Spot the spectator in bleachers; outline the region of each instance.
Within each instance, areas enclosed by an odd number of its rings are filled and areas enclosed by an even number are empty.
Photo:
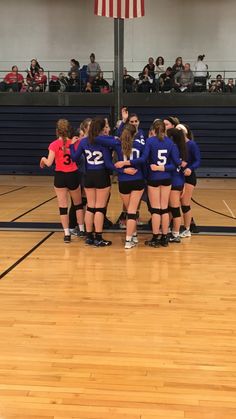
[[[206,83],[208,75],[208,66],[203,61],[205,57],[205,55],[199,55],[197,61],[194,66],[194,91],[205,91],[206,89]]]
[[[41,66],[39,69],[39,73],[35,73],[34,79],[33,80],[30,85],[28,89],[28,91],[33,92],[44,92],[47,84],[47,77],[44,73],[44,70]]]
[[[184,69],[181,70],[176,73],[174,77],[175,87],[176,91],[181,92],[187,92],[192,91],[192,89],[194,81],[194,76],[192,71],[191,70],[189,62],[184,65]]]
[[[225,84],[223,78],[221,74],[218,74],[216,78],[216,80],[212,80],[209,86],[209,92],[221,93],[225,91]]]
[[[69,73],[68,71],[68,76],[70,77],[72,73],[73,72],[77,73],[78,77],[79,75],[80,65],[78,61],[75,59],[71,59],[70,61],[70,65],[71,67]]]
[[[107,93],[110,91],[110,87],[109,83],[105,80],[103,76],[103,72],[101,71],[99,71],[98,75],[94,80],[92,84],[93,90],[95,92]]]
[[[40,66],[37,60],[38,59],[32,59],[31,62],[30,66],[27,70],[27,72],[26,81],[29,88],[32,84],[33,86],[35,74],[38,74]]]
[[[153,78],[149,76],[149,72],[147,67],[145,67],[143,72],[139,74],[138,88],[138,92],[143,92],[148,93],[154,90],[154,80]]]
[[[135,82],[136,84],[135,78],[130,75],[127,72],[127,70],[124,66],[123,77],[123,91],[128,93],[133,92],[134,92],[135,88]]]
[[[225,87],[225,92],[230,93],[232,93],[236,91],[236,86],[235,86],[233,78],[229,78],[227,83]]]
[[[182,62],[182,57],[177,57],[175,61],[175,63],[172,68],[172,70],[173,76],[180,71],[184,69],[183,60]]]
[[[143,74],[146,68],[147,70],[148,68],[148,72],[149,78],[150,76],[153,80],[155,77],[155,66],[153,57],[149,57],[148,62],[148,64],[146,64],[143,70]]]
[[[168,66],[165,72],[166,73],[161,74],[159,78],[159,89],[161,92],[168,93],[173,89],[174,85],[174,81],[172,73],[172,68]]]
[[[87,82],[84,90],[85,93],[92,93],[93,92],[92,85],[90,82]]]
[[[156,62],[156,66],[155,70],[158,78],[161,74],[163,74],[165,70],[164,65],[164,58],[162,56],[158,56],[160,57],[157,57]]]
[[[81,92],[82,87],[80,81],[80,79],[78,73],[73,71],[70,76],[68,80],[68,85],[66,89],[67,91],[72,92]]]
[[[19,92],[21,89],[24,83],[24,80],[23,75],[22,75],[18,72],[18,68],[15,64],[12,68],[12,71],[5,76],[3,81],[0,84],[0,91],[3,92],[11,91],[14,92]]]
[[[101,70],[100,66],[95,60],[95,54],[93,53],[91,53],[90,58],[90,62],[87,67],[87,71],[89,79],[90,80],[88,80],[91,84],[97,76],[98,76],[98,74]]]

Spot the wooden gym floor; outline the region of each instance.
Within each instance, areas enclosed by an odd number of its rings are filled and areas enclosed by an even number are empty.
[[[193,236],[167,248],[153,249],[144,247],[143,242],[149,235],[140,233],[140,243],[137,248],[125,252],[123,247],[124,233],[107,233],[106,237],[113,239],[113,246],[106,249],[97,249],[85,246],[81,239],[74,238],[70,245],[64,245],[62,232],[0,231],[0,275],[4,273],[0,285],[0,419],[218,419],[236,419],[236,236]],[[57,201],[53,197],[52,178],[0,176],[0,221],[33,221],[58,222]],[[197,201],[227,215],[236,215],[236,180],[200,180],[194,196]],[[193,206],[195,219],[199,225],[236,226],[236,220],[217,215],[197,206]],[[109,208],[109,216],[114,222],[120,210],[117,185],[113,185],[112,199]],[[142,220],[148,219],[148,214],[142,205]]]

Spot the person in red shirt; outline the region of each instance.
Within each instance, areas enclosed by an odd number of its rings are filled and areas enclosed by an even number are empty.
[[[40,161],[40,167],[43,168],[47,166],[50,167],[55,162],[55,167],[54,186],[58,201],[61,221],[64,231],[64,242],[68,244],[71,240],[71,237],[69,227],[68,204],[68,195],[70,195],[73,201],[76,211],[77,220],[80,228],[84,228],[83,223],[83,208],[81,194],[80,181],[77,164],[72,161],[70,154],[70,148],[71,140],[69,137],[72,130],[69,121],[61,118],[57,123],[57,139],[48,146],[49,152],[48,157],[42,157]],[[78,147],[79,140],[75,147]]]
[[[4,79],[0,84],[0,91],[5,92],[9,91],[18,92],[21,90],[22,86],[24,83],[24,79],[22,75],[18,72],[18,68],[17,66],[13,66],[12,69],[12,71],[6,75]]]
[[[33,80],[29,86],[28,91],[33,92],[44,92],[47,84],[47,77],[44,73],[44,69],[40,67],[38,71],[40,72],[34,74]]]

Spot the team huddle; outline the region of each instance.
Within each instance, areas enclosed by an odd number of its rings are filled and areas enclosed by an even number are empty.
[[[188,126],[181,124],[177,118],[169,117],[162,120],[156,119],[150,128],[148,137],[146,140],[143,131],[139,129],[139,117],[135,114],[129,114],[127,108],[122,108],[122,121],[119,125],[116,136],[111,136],[108,120],[103,118],[87,119],[80,125],[79,133],[71,138],[71,128],[68,120],[60,119],[57,123],[57,139],[49,145],[49,152],[48,157],[42,157],[39,167],[51,166],[55,161],[55,169],[54,186],[58,201],[61,221],[64,231],[64,242],[68,244],[71,240],[71,231],[69,227],[68,194],[71,196],[72,204],[69,215],[75,214],[77,225],[73,232],[77,235],[85,238],[85,244],[100,247],[105,247],[111,245],[111,241],[104,239],[102,235],[104,220],[110,195],[112,174],[117,171],[119,190],[123,205],[123,215],[126,220],[126,232],[125,249],[130,249],[137,245],[138,241],[137,232],[137,222],[138,212],[141,200],[145,199],[151,216],[152,236],[149,240],[145,241],[145,245],[154,247],[167,246],[171,242],[180,243],[182,238],[191,236],[190,226],[192,217],[190,204],[196,181],[195,169],[200,166],[200,153],[197,144],[193,141],[191,132]],[[184,231],[180,232],[181,222],[181,208],[184,222]],[[171,225],[171,234],[168,233]],[[84,217],[84,206],[86,209]]]

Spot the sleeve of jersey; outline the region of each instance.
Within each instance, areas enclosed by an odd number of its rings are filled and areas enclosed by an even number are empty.
[[[198,146],[193,140],[191,144],[192,148],[193,161],[191,165],[188,165],[188,169],[189,167],[192,171],[193,170],[197,169],[200,165],[201,162],[200,151]]]
[[[119,127],[118,128],[117,133],[118,137],[120,137],[124,128],[125,124],[123,121],[122,121]]]
[[[112,171],[116,171],[118,173],[123,173],[124,171],[124,169],[117,169],[114,165],[111,158],[111,155],[108,149],[104,147],[103,152],[102,150],[104,161],[105,167],[110,170]]]
[[[72,161],[77,162],[81,156],[83,152],[83,148],[81,143],[80,143],[76,151],[75,148],[74,144],[72,144],[69,146],[70,150],[70,153]]]
[[[133,159],[131,162],[132,166],[134,167],[142,165],[147,161],[150,153],[150,143],[147,139],[147,141],[145,145],[144,150],[141,157],[136,159]]]
[[[116,150],[117,146],[119,146],[120,142],[119,140],[112,136],[97,136],[95,142],[96,140],[96,143],[103,146],[104,147],[108,147]]]
[[[181,159],[180,159],[178,147],[175,145],[172,146],[170,154],[170,159],[165,166],[165,171],[172,171],[176,169],[176,167],[180,166],[181,164]]]
[[[55,140],[54,142],[53,142],[50,144],[49,145],[48,150],[50,150],[54,152],[54,154],[57,150],[57,144]]]

